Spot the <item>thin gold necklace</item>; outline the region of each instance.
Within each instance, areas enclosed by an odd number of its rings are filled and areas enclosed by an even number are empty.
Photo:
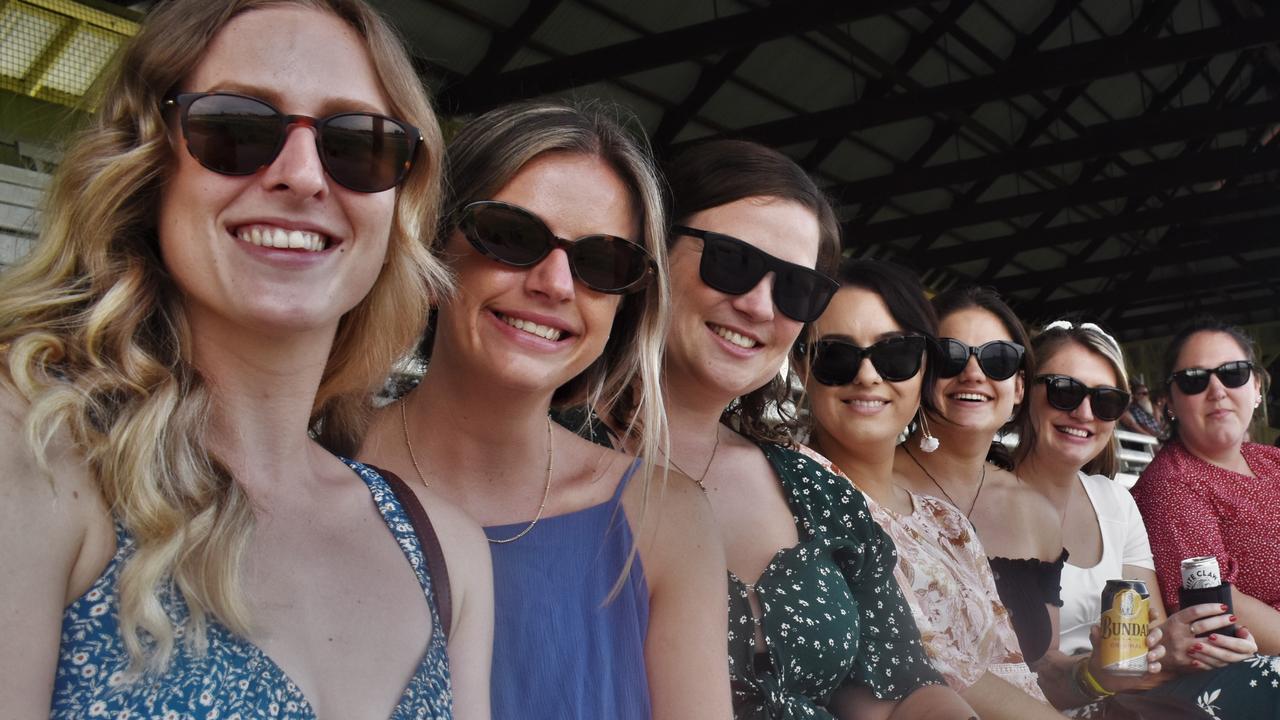
[[[490,544],[506,544],[516,541],[528,534],[538,523],[543,515],[549,495],[553,473],[554,447],[552,425],[549,415],[546,419],[547,425],[547,458],[546,477],[544,491],[540,505],[534,518],[526,527],[513,536],[503,539],[488,539]],[[419,465],[410,440],[405,402],[401,401],[400,406],[405,444],[416,472],[421,483],[426,487],[430,487]]]
[[[701,474],[695,481],[704,494],[707,492],[704,482],[709,470],[713,463],[717,452],[720,440],[720,433],[717,426],[716,436],[712,451],[706,466]],[[668,453],[664,449],[663,453],[666,457],[670,465],[683,474],[693,479],[692,475],[681,468]]]
[[[961,505],[953,499],[946,490],[912,453],[909,448],[904,445],[904,450],[913,461],[933,484],[941,491],[946,499],[958,510],[960,510]],[[984,461],[982,468],[979,482],[977,490],[967,512],[961,511],[967,519],[972,514],[984,485],[986,473],[986,464]]]

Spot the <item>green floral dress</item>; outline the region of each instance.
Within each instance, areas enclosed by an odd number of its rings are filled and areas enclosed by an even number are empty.
[[[943,683],[940,675],[929,665],[913,616],[892,575],[897,555],[891,540],[873,520],[862,497],[853,487],[798,451],[766,444],[760,446],[777,473],[796,522],[800,543],[777,553],[753,587],[729,573],[729,655],[736,719],[745,720],[833,719],[825,707],[833,692],[846,682],[868,686],[877,698],[897,701],[923,685]],[[768,651],[756,656],[755,631],[759,625]],[[757,619],[750,604],[750,594],[756,594],[762,613]]]

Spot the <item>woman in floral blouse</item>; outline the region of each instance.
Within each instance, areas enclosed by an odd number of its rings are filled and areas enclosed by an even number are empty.
[[[1001,604],[984,550],[967,518],[946,502],[911,492],[895,483],[893,461],[898,436],[917,413],[923,398],[930,398],[937,371],[925,356],[938,322],[918,280],[906,270],[884,263],[855,260],[840,269],[841,287],[820,319],[813,325],[810,340],[797,346],[794,358],[803,374],[814,427],[811,440],[815,459],[851,479],[865,497],[873,517],[893,539],[900,557],[894,574],[910,604],[931,659],[952,687],[985,718],[1031,719],[1061,717],[1046,702],[1033,674],[1024,661],[1006,609]]]

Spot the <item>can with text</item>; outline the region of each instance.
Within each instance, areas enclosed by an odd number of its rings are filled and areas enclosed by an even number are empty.
[[[1147,637],[1149,622],[1149,594],[1144,582],[1125,580],[1108,580],[1102,594],[1101,635],[1100,661],[1103,671],[1115,675],[1141,676],[1147,673]]]

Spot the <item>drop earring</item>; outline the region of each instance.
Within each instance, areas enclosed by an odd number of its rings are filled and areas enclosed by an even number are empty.
[[[940,441],[936,437],[931,435],[928,426],[925,412],[922,409],[918,414],[922,435],[919,444],[920,449],[926,453],[934,453],[940,446]]]

